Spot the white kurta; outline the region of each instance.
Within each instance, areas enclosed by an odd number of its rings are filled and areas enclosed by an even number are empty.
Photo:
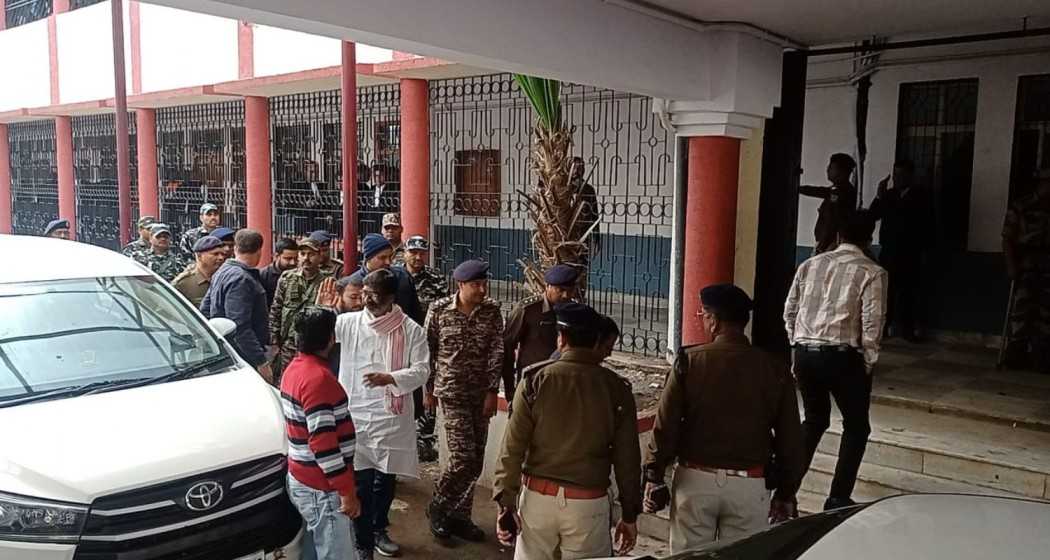
[[[341,344],[339,379],[349,398],[349,406],[356,433],[355,470],[375,468],[381,472],[418,478],[417,432],[414,417],[414,403],[411,392],[425,384],[430,373],[428,344],[423,329],[406,316],[404,361],[401,368],[391,371],[386,365],[389,354],[389,337],[379,335],[369,326],[372,316],[366,311],[339,314],[336,325],[336,339]],[[364,385],[364,374],[376,372],[390,373],[396,381],[396,386],[369,388]],[[395,415],[387,411],[386,394],[389,389],[396,395],[404,395],[404,406],[401,414]]]

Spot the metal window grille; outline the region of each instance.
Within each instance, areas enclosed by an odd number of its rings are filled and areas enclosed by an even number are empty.
[[[1032,178],[1039,172],[1050,172],[1050,74],[1023,76],[1019,78],[1017,100],[1016,118],[1010,191],[1010,200],[1012,201],[1030,194],[1033,186]]]
[[[41,235],[47,223],[59,216],[55,133],[54,120],[48,120],[11,124],[8,128],[10,148],[10,163],[12,179],[13,233],[25,235]]]
[[[86,7],[103,2],[105,0],[70,0],[70,11]]]
[[[661,128],[646,97],[573,84],[563,84],[563,115],[574,129],[574,154],[584,159],[588,181],[596,190],[600,215],[588,279],[588,301],[600,311],[613,317],[622,328],[620,350],[649,354],[663,353],[667,345],[666,335],[672,219],[674,138]],[[430,82],[432,183],[431,202],[435,264],[447,273],[458,263],[469,258],[483,258],[492,265],[494,297],[508,306],[526,295],[518,260],[531,254],[532,225],[520,191],[527,191],[536,179],[531,170],[531,135],[535,114],[509,74],[432,81]],[[457,187],[457,175],[485,173],[487,167],[500,180],[500,193],[471,193]]]
[[[272,157],[274,184],[274,212],[275,236],[300,236],[315,230],[326,230],[338,236],[342,231],[342,192],[341,95],[338,90],[275,97],[271,99]],[[400,138],[400,96],[397,84],[358,88],[358,230],[361,235],[380,231],[382,213],[399,211],[400,206],[399,186]],[[385,177],[383,190],[377,198],[372,169],[379,169],[377,176]]]
[[[179,236],[184,231],[199,226],[199,211],[201,204],[208,202],[217,205],[222,215],[222,224],[234,228],[244,227],[247,223],[246,204],[244,105],[242,100],[228,102],[175,107],[158,109],[156,114],[160,189],[161,220],[173,228],[173,236]]]
[[[77,215],[77,234],[78,240],[116,250],[120,249],[117,147],[114,114],[98,114],[94,115],[74,117],[71,122],[72,128]],[[134,114],[129,112],[129,157],[132,192],[136,192],[137,164]]]
[[[917,182],[933,189],[936,243],[944,248],[965,249],[968,235],[969,208],[974,154],[974,134],[977,109],[978,79],[955,80],[902,84],[900,88],[897,135],[896,157],[914,162]]]
[[[46,18],[52,13],[52,0],[6,0],[5,5],[5,12],[6,28],[11,28],[29,23]]]

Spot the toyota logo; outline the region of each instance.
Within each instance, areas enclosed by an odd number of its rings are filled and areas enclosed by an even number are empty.
[[[223,487],[218,482],[212,481],[204,481],[191,486],[186,492],[184,500],[188,509],[195,511],[206,511],[215,507],[222,501],[224,494]]]

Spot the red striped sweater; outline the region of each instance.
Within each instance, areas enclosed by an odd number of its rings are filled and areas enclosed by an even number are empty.
[[[348,397],[336,378],[329,369],[326,361],[316,356],[299,353],[285,370],[281,382],[281,398],[289,447],[289,473],[303,484],[320,491],[336,491],[341,495],[349,495],[355,491],[354,468],[355,430],[348,409]]]

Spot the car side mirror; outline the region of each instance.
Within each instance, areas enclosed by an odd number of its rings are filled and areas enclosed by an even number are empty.
[[[209,324],[221,337],[225,338],[232,334],[236,331],[236,323],[228,318],[218,317],[207,320]]]

